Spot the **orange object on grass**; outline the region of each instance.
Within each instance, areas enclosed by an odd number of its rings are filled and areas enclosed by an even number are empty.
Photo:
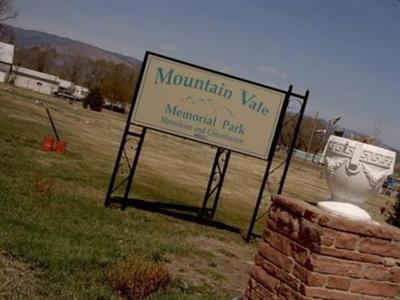
[[[52,151],[54,142],[55,142],[55,139],[51,136],[46,136],[43,138],[42,145],[42,149],[45,151]]]
[[[63,140],[59,140],[59,142],[58,140],[55,147],[55,151],[60,154],[63,154],[65,150],[67,143],[67,142]]]

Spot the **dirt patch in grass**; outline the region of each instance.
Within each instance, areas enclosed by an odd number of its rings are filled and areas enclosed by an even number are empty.
[[[40,299],[45,297],[40,290],[39,283],[39,279],[36,272],[29,264],[14,257],[4,251],[0,251],[0,299]]]
[[[35,176],[34,179],[34,191],[39,194],[42,195],[48,195],[50,191],[51,185],[52,185],[51,180],[48,179],[40,176]]]
[[[113,289],[117,291],[119,295],[128,300],[141,300],[146,298],[155,293],[160,293],[166,289],[170,283],[171,279],[169,272],[164,267],[162,264],[158,263],[147,262],[140,258],[136,258],[123,262],[116,266],[109,272],[108,277],[109,282]]]
[[[255,249],[251,245],[219,240],[212,238],[199,236],[189,241],[194,250],[193,256],[188,257],[182,256],[168,257],[169,262],[168,267],[176,281],[180,281],[186,288],[195,290],[204,287],[215,292],[217,294],[228,294],[232,296],[237,296],[243,291],[247,283],[249,269],[253,263]]]

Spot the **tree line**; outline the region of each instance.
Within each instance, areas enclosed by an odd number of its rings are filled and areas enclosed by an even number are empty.
[[[312,133],[314,129],[318,130],[326,128],[326,123],[322,122],[324,121],[313,117],[308,116],[304,116],[301,124],[297,139],[296,148],[303,151],[307,151],[308,150],[312,153],[316,153],[321,152],[324,146],[324,140],[325,134],[316,132]],[[291,112],[287,112],[284,119],[279,141],[280,146],[290,147],[295,131],[295,127],[298,120],[298,116]],[[312,143],[309,142],[312,137]]]

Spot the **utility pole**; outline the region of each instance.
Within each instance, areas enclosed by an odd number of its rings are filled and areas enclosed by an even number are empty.
[[[317,125],[319,112],[316,112],[315,119],[314,117],[314,122],[311,134],[307,148],[305,157],[305,161],[308,157],[308,155],[310,151],[316,128]]]
[[[375,122],[372,133],[372,144],[375,145],[379,135],[382,133],[382,121],[380,118],[379,120]]]
[[[328,125],[324,134],[323,139],[323,146],[326,144],[327,140],[330,130],[331,126],[331,123],[332,122],[328,121]]]

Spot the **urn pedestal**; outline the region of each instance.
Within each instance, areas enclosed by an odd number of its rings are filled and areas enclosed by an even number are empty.
[[[393,173],[396,155],[393,151],[341,137],[331,136],[328,141],[324,151],[323,158],[326,165],[326,179],[332,195],[331,200],[318,202],[318,207],[335,214],[355,220],[367,221],[371,219],[370,215],[366,211],[359,207],[372,195],[378,192],[387,176]]]
[[[378,225],[371,222],[356,221],[333,215],[301,200],[277,195],[273,195],[271,201],[267,221],[262,239],[259,243],[254,265],[251,269],[247,287],[244,296],[246,300],[318,300],[325,299],[362,300],[394,300],[400,291],[400,230],[387,224]]]

